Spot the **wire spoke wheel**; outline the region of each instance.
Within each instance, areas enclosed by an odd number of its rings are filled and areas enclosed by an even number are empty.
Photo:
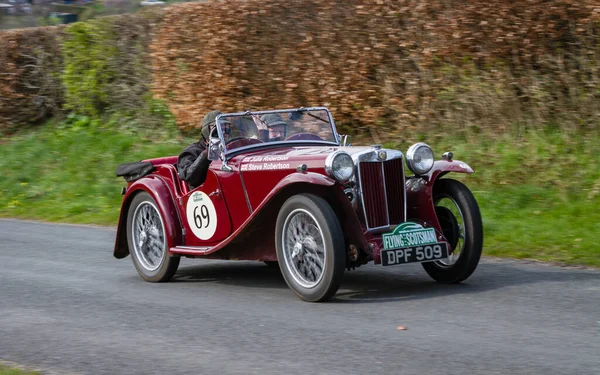
[[[343,233],[338,218],[328,202],[321,197],[309,194],[300,194],[289,197],[281,208],[277,218],[275,238],[277,256],[281,272],[286,282],[299,298],[311,302],[325,301],[333,296],[338,288],[345,269],[346,259]]]
[[[149,271],[155,271],[160,265],[163,259],[166,247],[165,243],[164,226],[157,209],[151,202],[144,202],[139,205],[135,211],[133,220],[134,224],[134,229],[132,235],[134,239],[134,250],[142,266]]]
[[[181,258],[177,256],[169,256],[168,251],[168,239],[164,220],[156,202],[147,192],[140,192],[134,196],[131,202],[128,213],[127,224],[128,241],[130,253],[135,267],[142,278],[147,281],[156,282],[161,282],[170,280],[177,270]]]
[[[449,242],[451,247],[451,251],[448,257],[434,262],[441,267],[449,267],[457,262],[465,245],[465,233],[464,216],[457,202],[451,196],[443,195],[435,203],[435,209],[444,235]]]
[[[435,206],[435,211],[442,231],[451,248],[448,258],[422,263],[424,269],[436,281],[446,283],[458,283],[468,278],[475,271],[481,256],[483,244],[483,228],[480,211],[476,201],[469,189],[459,181],[448,179],[442,179],[435,182],[433,193],[433,199]]]
[[[295,209],[287,218],[284,224],[283,246],[286,265],[289,267],[296,282],[305,288],[313,288],[320,282],[323,276],[326,261],[324,245],[323,234],[317,223],[315,218],[307,211],[303,209]]]

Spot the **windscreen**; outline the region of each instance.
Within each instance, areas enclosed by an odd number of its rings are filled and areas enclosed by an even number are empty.
[[[326,109],[277,111],[268,111],[251,113],[227,114],[221,116],[219,120],[225,145],[227,151],[242,147],[271,143],[312,143],[337,142],[331,121],[329,113]]]

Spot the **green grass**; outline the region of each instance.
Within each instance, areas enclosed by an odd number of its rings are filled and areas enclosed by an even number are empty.
[[[518,135],[490,136],[482,135],[466,140],[447,137],[429,142],[439,155],[444,151],[453,151],[455,159],[467,162],[475,171],[473,175],[451,174],[447,177],[463,180],[473,191],[482,212],[485,233],[484,254],[503,257],[549,261],[558,263],[600,266],[600,248],[596,236],[600,231],[600,146],[600,134],[566,134],[556,131],[541,131],[537,130]],[[396,145],[388,144],[405,150],[408,145]]]
[[[29,371],[23,370],[16,368],[7,366],[0,364],[0,375],[40,375],[40,372],[36,371]]]
[[[424,137],[439,157],[443,151],[453,151],[456,159],[465,161],[476,170],[474,175],[453,174],[448,175],[466,183],[475,194],[482,212],[485,232],[484,255],[533,259],[568,264],[600,267],[600,246],[595,236],[600,233],[600,144],[598,134],[569,134],[537,131],[523,134],[498,137],[480,135],[472,139],[458,139],[450,137]],[[50,125],[12,137],[1,144],[2,156],[0,163],[4,178],[0,180],[0,217],[14,217],[57,222],[84,223],[115,225],[120,208],[123,179],[114,177],[116,166],[121,163],[161,156],[178,154],[192,139],[149,130],[133,132],[133,128],[102,126],[99,122],[86,119]],[[404,151],[409,145],[389,142],[385,146],[397,147]],[[408,142],[419,140],[416,136]]]
[[[122,198],[120,191],[126,184],[122,178],[115,177],[116,166],[120,164],[155,157],[178,154],[184,144],[191,143],[191,139],[174,138],[169,140],[165,134],[151,131],[135,134],[130,131],[118,130],[108,127],[102,127],[97,121],[80,121],[72,125],[54,124],[13,137],[2,145],[2,156],[0,166],[4,176],[0,183],[2,195],[0,199],[0,216],[24,218],[56,222],[89,223],[104,225],[112,225],[116,223]]]

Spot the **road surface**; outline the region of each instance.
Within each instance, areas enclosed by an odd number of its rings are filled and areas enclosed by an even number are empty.
[[[257,262],[216,261],[184,259],[173,282],[161,284],[144,283],[137,274],[129,257],[120,261],[112,257],[114,228],[50,224],[0,219],[0,360],[15,362],[56,374],[467,374],[600,374],[600,271],[559,267],[508,260],[484,259],[472,277],[461,285],[438,285],[431,280],[418,264],[390,267],[368,265],[347,273],[335,299],[328,303],[313,304],[299,301],[286,286],[278,270]]]

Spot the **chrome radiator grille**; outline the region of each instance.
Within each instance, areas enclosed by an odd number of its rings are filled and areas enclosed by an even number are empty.
[[[405,220],[404,199],[405,195],[404,191],[405,187],[403,163],[402,157],[381,162],[367,161],[360,162],[358,166],[359,174],[360,188],[367,227],[367,229],[373,229],[386,226],[399,224]]]

